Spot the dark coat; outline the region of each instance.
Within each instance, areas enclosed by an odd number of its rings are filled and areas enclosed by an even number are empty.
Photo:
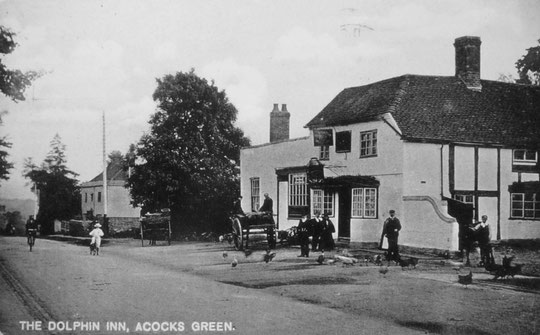
[[[266,212],[273,213],[273,200],[269,197],[267,198],[265,198],[265,199],[262,206],[259,209],[260,212]]]
[[[402,227],[398,218],[396,217],[390,217],[385,220],[384,224],[383,233],[390,240],[397,240],[399,235],[399,231],[400,231]]]

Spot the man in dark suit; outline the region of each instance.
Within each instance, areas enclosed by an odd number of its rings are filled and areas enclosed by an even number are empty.
[[[261,212],[265,212],[269,214],[273,214],[273,200],[269,197],[268,193],[265,193],[264,196],[265,198],[263,204],[259,209],[258,211]]]
[[[400,258],[398,247],[398,240],[399,232],[402,228],[399,220],[395,215],[394,209],[389,211],[390,216],[385,220],[383,230],[383,236],[387,236],[386,237],[388,241],[387,261],[393,260],[397,262],[401,259]]]

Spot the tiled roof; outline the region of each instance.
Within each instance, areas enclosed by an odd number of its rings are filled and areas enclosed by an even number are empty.
[[[128,179],[128,175],[127,175],[126,171],[123,170],[123,166],[122,165],[117,163],[118,162],[112,162],[108,164],[107,169],[107,180],[110,181],[116,180],[120,181],[124,181]],[[91,180],[91,182],[98,181],[102,181],[103,179],[103,173],[100,173],[100,174]]]
[[[464,83],[457,77],[404,75],[368,85],[344,89],[316,116],[305,127],[317,128],[352,124],[379,119],[382,114],[391,113],[401,131],[404,138],[410,140],[456,142],[464,142],[505,145],[510,146],[538,146],[540,142],[540,87],[482,80],[482,90],[478,91],[467,89]]]

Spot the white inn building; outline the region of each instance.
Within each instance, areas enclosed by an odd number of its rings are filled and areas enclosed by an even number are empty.
[[[244,209],[259,207],[265,192],[274,199],[274,212],[279,229],[286,229],[297,224],[302,213],[313,213],[317,210],[326,211],[334,222],[339,239],[355,242],[378,242],[388,210],[395,209],[403,225],[399,244],[417,247],[458,250],[458,223],[450,207],[464,203],[474,206],[474,220],[488,214],[493,239],[523,239],[540,238],[540,167],[538,153],[540,149],[540,87],[480,79],[480,38],[465,36],[455,40],[456,72],[454,76],[404,75],[363,86],[346,88],[306,125],[310,132],[308,137],[289,139],[289,113],[283,104],[281,111],[276,104],[270,115],[270,143],[244,148],[241,152],[241,189]]]

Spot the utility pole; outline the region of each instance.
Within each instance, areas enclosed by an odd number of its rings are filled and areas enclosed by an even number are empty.
[[[103,176],[103,209],[104,219],[107,215],[108,210],[107,205],[107,172],[107,165],[106,144],[106,136],[105,117],[105,113],[103,110],[103,117],[102,115],[103,123]]]

